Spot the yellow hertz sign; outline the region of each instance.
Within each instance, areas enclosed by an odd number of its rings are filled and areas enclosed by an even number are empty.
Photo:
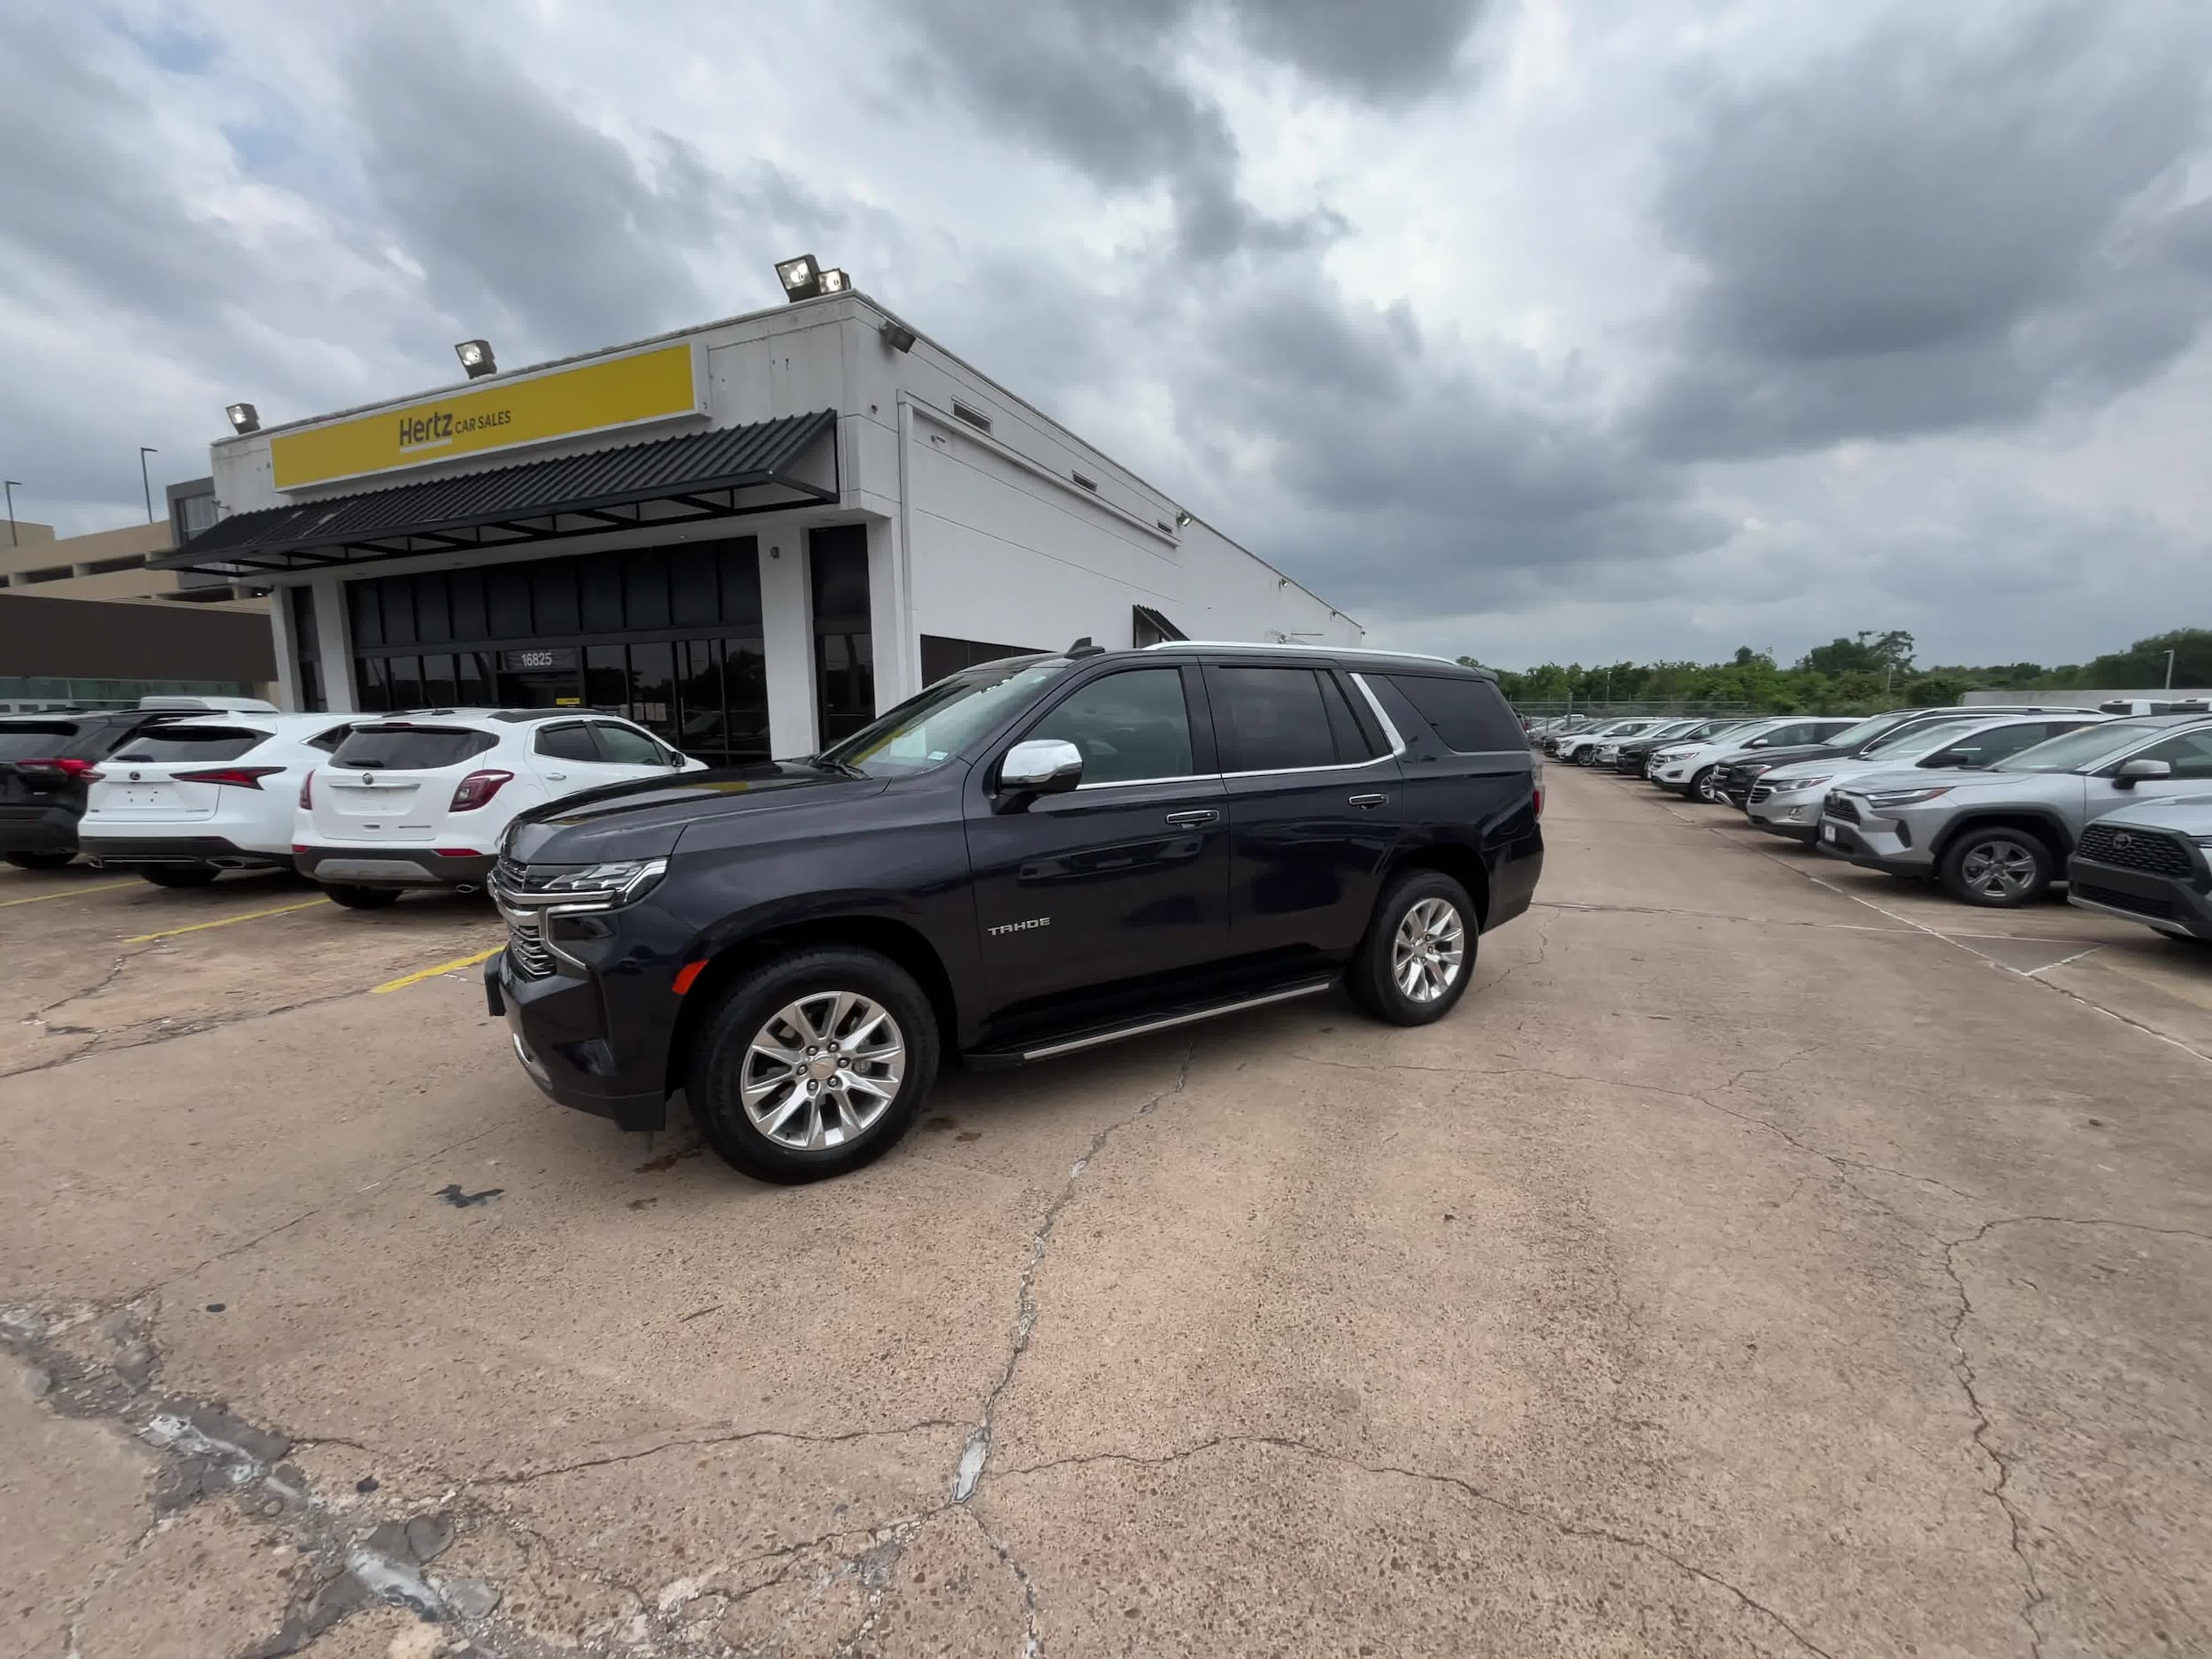
[[[271,438],[274,488],[287,490],[664,419],[704,412],[692,344],[687,342],[449,395],[387,411]]]

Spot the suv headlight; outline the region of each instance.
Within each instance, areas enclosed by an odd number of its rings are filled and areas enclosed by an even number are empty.
[[[1660,749],[1652,754],[1650,757],[1653,761],[1660,763],[1670,763],[1681,758],[1691,751],[1686,749],[1676,748]]]
[[[569,870],[539,886],[519,893],[502,887],[499,894],[503,901],[517,907],[540,909],[549,914],[574,914],[616,910],[637,902],[665,876],[669,863],[665,856],[648,859],[610,862]]]
[[[1916,804],[1934,799],[1950,792],[1950,786],[1922,788],[1893,790],[1870,794],[1864,797],[1870,805],[1878,810],[1886,810]]]
[[[1779,778],[1772,780],[1773,787],[1778,792],[1798,792],[1823,787],[1832,780],[1830,775],[1800,778]]]

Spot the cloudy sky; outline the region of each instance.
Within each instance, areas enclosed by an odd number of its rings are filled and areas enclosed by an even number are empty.
[[[1720,656],[1745,642],[1792,657],[1839,631],[1909,627],[1929,661],[2076,660],[2172,626],[2212,624],[2212,4],[2164,0],[846,0],[831,6],[729,0],[472,0],[466,6],[12,0],[0,21],[0,449],[22,516],[90,530],[140,513],[136,446],[157,445],[156,482],[202,473],[224,402],[248,396],[277,420],[450,380],[452,340],[485,334],[511,365],[774,303],[772,259],[806,249],[1371,626],[1371,640],[1501,663]]]

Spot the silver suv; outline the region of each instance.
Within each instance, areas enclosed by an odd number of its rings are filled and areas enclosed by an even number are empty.
[[[2148,802],[2116,810],[2085,830],[2069,863],[2069,900],[2076,905],[2127,918],[2176,937],[2192,937],[2212,944],[2212,794]]]
[[[1936,877],[1952,895],[1972,905],[2008,908],[2034,902],[2059,878],[2085,826],[2108,813],[2139,802],[2202,793],[2212,780],[2212,719],[2193,714],[2115,721],[2078,730],[2020,752],[1984,771],[1890,772],[1856,778],[1824,798],[1817,842],[1822,851],[1904,877]]]

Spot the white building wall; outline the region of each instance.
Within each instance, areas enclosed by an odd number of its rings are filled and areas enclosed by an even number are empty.
[[[773,747],[781,754],[814,747],[813,644],[806,595],[805,527],[861,518],[869,526],[879,708],[918,690],[920,634],[1055,649],[1086,634],[1110,649],[1131,644],[1132,607],[1147,604],[1193,637],[1358,646],[1364,634],[1356,623],[1202,522],[1178,526],[1178,503],[926,338],[901,354],[879,337],[886,313],[864,295],[733,318],[677,335],[702,341],[712,426],[735,426],[833,407],[839,411],[840,504],[663,532],[619,532],[493,557],[537,557],[708,535],[754,534],[759,538]],[[218,442],[211,454],[219,502],[226,514],[351,493],[359,481],[280,496],[272,487],[268,432]],[[694,422],[559,442],[396,473],[373,488],[583,452],[699,429]],[[350,660],[334,579],[318,578],[316,611],[334,707],[342,687],[350,703]],[[362,575],[452,565],[453,555],[372,565]],[[952,416],[956,401],[989,419],[987,437]],[[1094,492],[1072,481],[1078,471],[1097,484]]]

